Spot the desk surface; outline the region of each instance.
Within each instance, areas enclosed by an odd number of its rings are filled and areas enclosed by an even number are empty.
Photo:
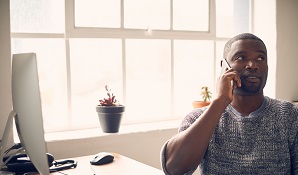
[[[51,173],[51,175],[61,175],[61,173],[64,173],[68,175],[116,175],[120,174],[125,175],[163,175],[162,171],[156,168],[147,165],[119,154],[115,153],[113,153],[114,157],[114,161],[111,163],[103,165],[91,165],[90,162],[94,155],[80,157],[70,158],[71,159],[75,160],[79,163],[78,164],[76,168],[62,171],[61,172]]]

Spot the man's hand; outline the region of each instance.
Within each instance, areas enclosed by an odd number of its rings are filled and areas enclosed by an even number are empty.
[[[235,88],[241,87],[241,82],[240,78],[237,73],[238,72],[233,69],[230,69],[225,72],[225,73],[218,77],[217,82],[217,98],[220,99],[224,99],[229,105],[233,100],[233,90],[237,89]]]

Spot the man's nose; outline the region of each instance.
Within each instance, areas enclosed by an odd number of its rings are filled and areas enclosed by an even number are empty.
[[[256,62],[252,60],[248,60],[246,64],[246,69],[250,69],[257,70],[259,69],[258,63],[256,63]]]

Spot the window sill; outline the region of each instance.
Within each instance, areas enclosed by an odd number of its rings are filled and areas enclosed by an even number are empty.
[[[65,140],[69,140],[80,139],[96,137],[107,136],[113,134],[120,135],[136,133],[153,131],[162,130],[173,129],[177,129],[180,124],[181,120],[172,120],[168,121],[150,123],[137,124],[127,125],[121,125],[118,133],[106,133],[102,132],[101,128],[97,128],[80,130],[69,131],[50,133],[46,133],[45,136],[45,140],[48,142]]]

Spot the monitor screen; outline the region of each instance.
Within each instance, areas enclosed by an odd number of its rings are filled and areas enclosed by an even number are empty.
[[[12,93],[13,109],[16,114],[15,118],[15,122],[18,134],[20,140],[22,145],[30,159],[40,174],[45,175],[49,175],[49,167],[47,158],[46,153],[47,152],[46,145],[44,137],[44,131],[42,114],[38,75],[37,66],[36,53],[22,53],[20,54],[13,54],[12,59]]]

